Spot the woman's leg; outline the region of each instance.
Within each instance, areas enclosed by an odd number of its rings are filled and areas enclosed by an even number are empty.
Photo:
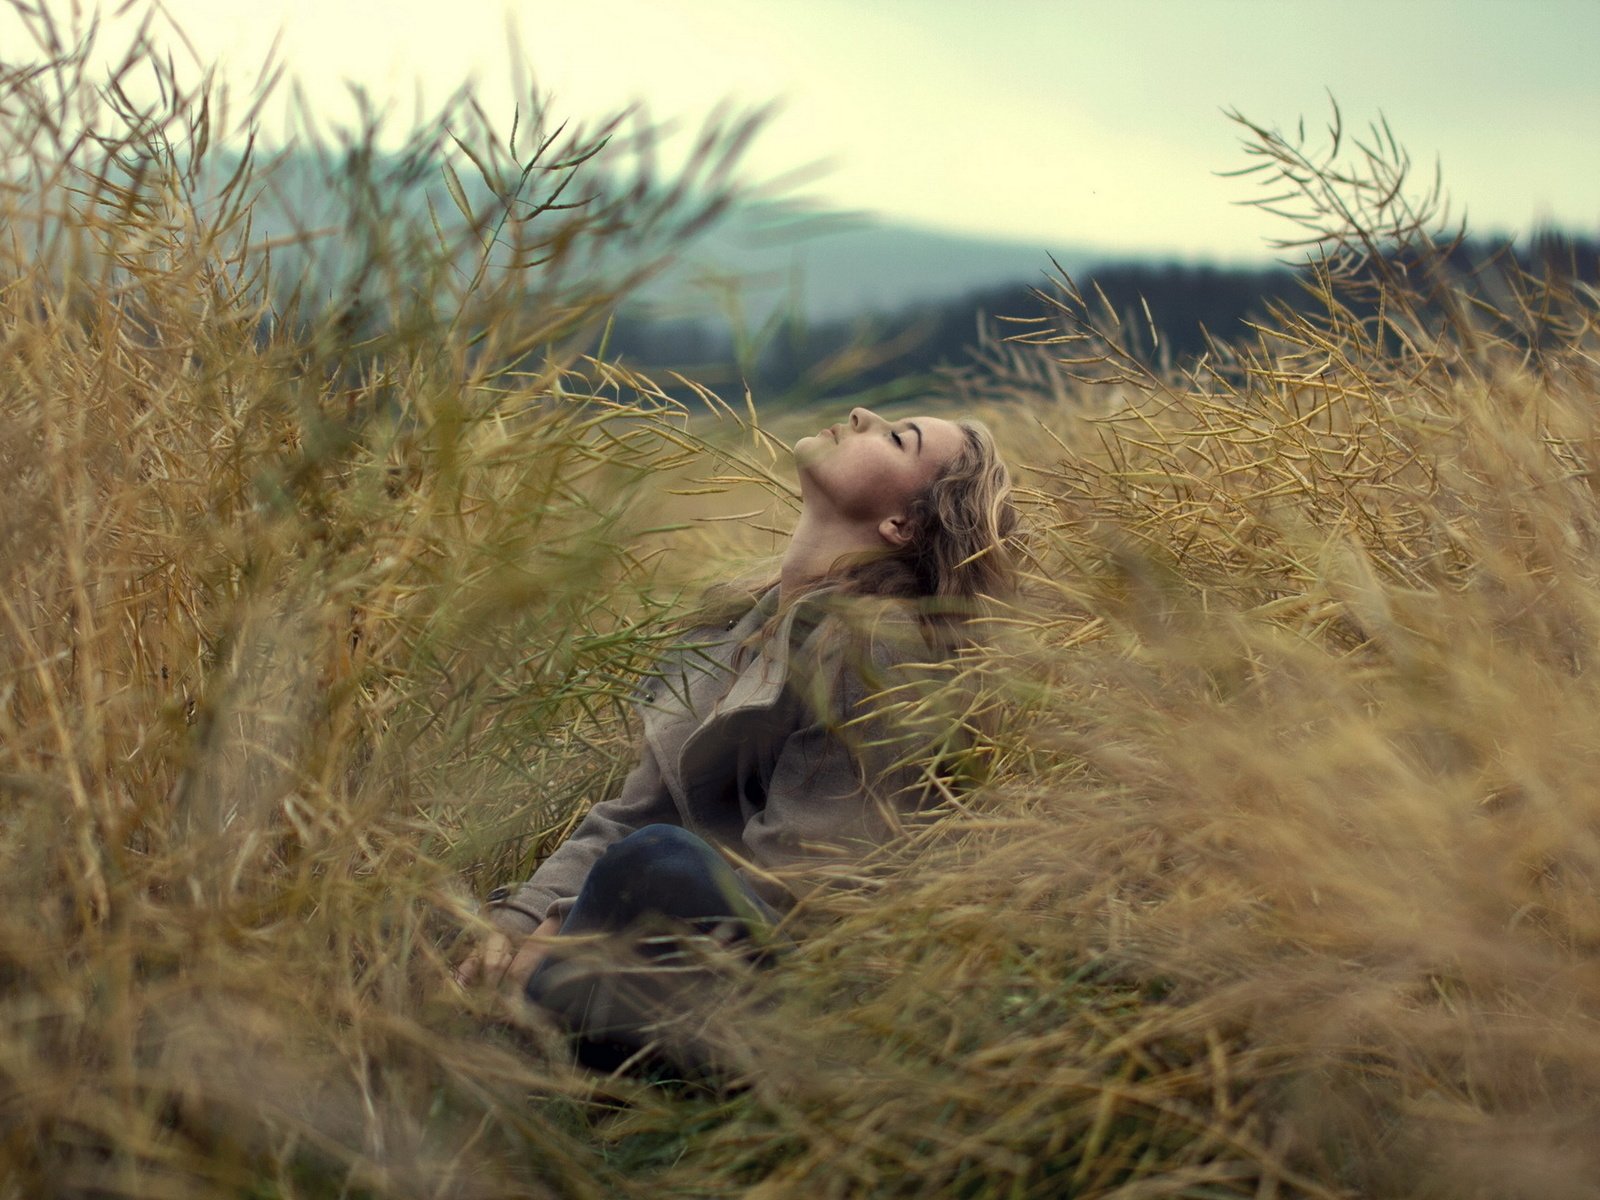
[[[678,1066],[702,1073],[716,1061],[715,998],[729,987],[729,978],[707,966],[705,934],[720,947],[744,946],[753,952],[744,957],[754,961],[777,917],[704,840],[678,826],[655,825],[642,828],[607,849],[594,865],[562,927],[561,936],[626,934],[625,945],[594,946],[575,941],[570,951],[553,950],[528,979],[525,994],[530,1001],[554,1015],[578,1035],[579,1060],[596,1069],[613,1070],[649,1044]],[[703,935],[698,953],[693,934]]]
[[[748,939],[776,922],[776,914],[745,885],[725,860],[704,840],[678,825],[654,824],[638,830],[608,848],[594,864],[561,929],[562,935],[636,931],[641,926],[683,922],[705,933],[732,922],[735,938]]]

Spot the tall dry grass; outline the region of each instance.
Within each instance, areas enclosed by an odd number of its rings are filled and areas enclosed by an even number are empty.
[[[686,562],[710,570],[767,549],[789,506],[771,440],[753,426],[709,435],[648,381],[584,354],[617,296],[723,205],[744,126],[710,135],[692,185],[600,171],[599,132],[497,134],[466,97],[396,154],[376,154],[374,125],[324,159],[344,198],[336,240],[253,225],[281,163],[210,149],[249,124],[138,41],[111,79],[154,73],[160,99],[142,106],[94,74],[80,34],[20,8],[40,46],[4,66],[0,362],[4,478],[0,693],[0,1196],[949,1195],[970,1196],[1590,1195],[1600,1183],[1595,764],[1595,295],[1557,279],[1517,280],[1492,308],[1446,268],[1436,196],[1412,191],[1403,152],[1386,136],[1317,154],[1264,128],[1249,131],[1272,203],[1300,221],[1318,263],[1315,316],[1286,311],[1187,372],[1162,368],[1137,315],[1109,313],[1062,281],[1054,319],[995,349],[952,399],[986,415],[1026,471],[1028,590],[983,657],[960,664],[984,779],[803,918],[807,937],[738,1026],[753,1052],[745,1090],[720,1094],[582,1077],[547,1032],[451,988],[447,963],[475,892],[526,870],[629,765],[628,693],[664,643]],[[662,529],[736,489],[738,521]],[[431,187],[447,221],[399,201]]]
[[[0,928],[0,1195],[607,1194],[603,1165],[574,1138],[582,1112],[561,1106],[576,1077],[464,1019],[443,974],[451,933],[486,883],[519,873],[627,768],[626,699],[659,646],[662,588],[640,542],[657,520],[640,487],[701,457],[680,409],[643,381],[583,357],[618,295],[647,276],[673,244],[725,207],[746,122],[713,127],[683,177],[663,178],[616,149],[622,126],[577,131],[534,117],[498,134],[465,95],[409,142],[381,151],[377,120],[320,149],[321,192],[341,206],[309,228],[259,232],[254,221],[306,162],[235,139],[216,90],[187,84],[151,35],[138,36],[102,77],[94,64],[109,36],[18,5],[10,14],[38,43],[5,65],[0,103],[0,384],[5,492],[0,592],[3,911]],[[264,96],[232,121],[248,133]],[[591,165],[611,140],[605,174]]]
[[[766,1055],[751,1103],[673,1152],[672,1181],[741,1180],[763,1195],[1197,1195],[1590,1196],[1600,1184],[1600,1067],[1596,735],[1596,294],[1559,274],[1466,279],[1451,272],[1448,218],[1437,188],[1415,188],[1406,156],[1382,125],[1353,139],[1336,122],[1321,147],[1247,124],[1250,151],[1271,205],[1300,223],[1289,244],[1313,251],[1307,311],[1275,311],[1255,339],[1178,370],[1161,366],[1157,333],[1059,281],[1053,319],[1017,329],[961,387],[1026,463],[1033,531],[1028,593],[978,672],[1001,714],[985,787],[965,797],[875,885],[839,902],[757,1031]],[[682,1119],[671,1107],[624,1127],[661,1132]]]

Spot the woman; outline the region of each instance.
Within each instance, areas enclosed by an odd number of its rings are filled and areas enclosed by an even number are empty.
[[[975,422],[920,417],[891,421],[860,407],[847,420],[795,444],[802,508],[775,583],[732,619],[698,630],[646,691],[641,759],[616,798],[598,804],[524,885],[491,894],[489,918],[496,932],[457,972],[463,983],[506,978],[590,1037],[642,1045],[648,1009],[669,1002],[658,986],[623,1002],[590,971],[575,978],[551,952],[556,934],[680,932],[686,926],[747,947],[833,864],[849,864],[892,835],[900,817],[923,800],[927,739],[868,710],[869,696],[913,681],[916,665],[947,652],[976,603],[1006,591],[1011,580],[1004,542],[1015,524],[1009,477],[986,430]],[[669,954],[680,939],[635,942]]]

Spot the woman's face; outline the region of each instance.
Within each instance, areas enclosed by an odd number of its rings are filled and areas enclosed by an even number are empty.
[[[808,509],[819,508],[831,517],[876,527],[905,513],[910,500],[939,476],[960,452],[966,435],[954,422],[934,417],[911,417],[890,422],[870,410],[858,407],[852,410],[847,420],[797,442],[794,448],[803,502]]]

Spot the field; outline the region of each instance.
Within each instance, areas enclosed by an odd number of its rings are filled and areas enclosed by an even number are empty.
[[[600,130],[496,126],[465,97],[399,152],[375,154],[372,129],[324,144],[346,255],[315,230],[261,232],[253,218],[274,184],[271,156],[212,147],[248,121],[141,49],[112,75],[161,80],[149,105],[103,85],[41,15],[38,68],[0,74],[0,662],[0,1196],[485,1197],[1587,1197],[1600,1190],[1600,569],[1600,371],[1596,295],[1554,272],[1484,285],[1450,273],[1442,208],[1383,127],[1292,138],[1244,122],[1245,158],[1317,267],[1314,316],[1283,311],[1199,364],[1164,366],[1154,331],[1059,282],[1051,321],[1017,326],[921,408],[984,416],[1019,469],[1026,588],[955,681],[982,730],[970,789],[949,795],[930,826],[806,916],[808,936],[743,1022],[752,1066],[730,1093],[584,1075],[546,1029],[450,980],[481,894],[529,869],[630,764],[630,692],[703,582],[769,559],[795,509],[785,443],[820,420],[645,377],[605,355],[605,317],[681,239],[727,207],[748,123],[717,128],[683,177],[598,172]]]

